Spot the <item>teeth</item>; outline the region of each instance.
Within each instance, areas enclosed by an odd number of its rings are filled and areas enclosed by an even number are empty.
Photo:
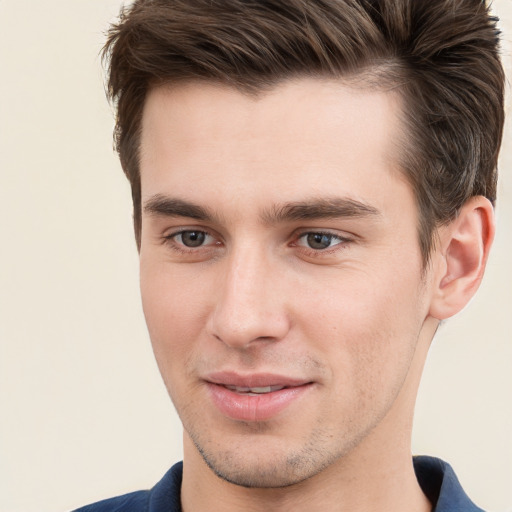
[[[253,393],[257,394],[264,393],[268,393],[272,391],[271,385],[266,387],[258,387],[250,388],[250,392]]]
[[[232,385],[226,385],[225,387],[230,390],[233,391],[240,393],[245,393],[250,392],[251,388],[247,387],[240,387]]]
[[[276,386],[254,387],[244,387],[229,385],[224,386],[230,390],[238,393],[245,394],[263,394],[284,389],[285,386]]]

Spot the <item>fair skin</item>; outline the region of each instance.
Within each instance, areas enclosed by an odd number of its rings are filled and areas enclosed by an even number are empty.
[[[143,306],[155,354],[168,391],[184,425],[184,469],[182,497],[183,511],[349,510],[354,512],[390,510],[423,512],[432,509],[415,480],[410,444],[414,403],[424,361],[438,323],[461,309],[479,285],[493,233],[492,208],[484,198],[471,199],[454,222],[440,229],[438,243],[425,273],[418,241],[418,216],[413,191],[397,167],[401,100],[396,93],[354,89],[333,80],[303,79],[281,84],[256,98],[223,86],[201,83],[156,88],[149,93],[144,110],[141,147],[142,225],[140,257]]]

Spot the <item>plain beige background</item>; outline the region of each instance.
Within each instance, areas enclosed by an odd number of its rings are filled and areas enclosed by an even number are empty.
[[[116,17],[120,0],[0,0],[0,499],[1,512],[33,512],[64,511],[92,501],[153,485],[175,461],[181,458],[181,428],[156,370],[140,306],[135,245],[132,238],[130,193],[111,146],[112,114],[104,98],[99,54],[107,24]],[[498,207],[498,236],[485,280],[477,297],[462,314],[443,326],[432,347],[418,402],[413,451],[439,456],[451,462],[469,494],[483,507],[493,511],[512,510],[512,349],[510,324],[512,307],[512,135],[509,119],[501,162],[500,200]],[[493,8],[501,17],[505,34],[504,60],[511,76],[512,0],[497,0]]]

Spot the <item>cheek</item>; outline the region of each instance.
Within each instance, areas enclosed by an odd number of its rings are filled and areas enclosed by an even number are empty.
[[[197,288],[198,280],[191,276],[185,276],[178,267],[172,272],[162,270],[160,266],[145,265],[141,260],[140,283],[143,309],[155,356],[162,373],[174,363],[181,366],[194,346],[191,340],[197,339],[207,316],[207,310],[204,300],[206,295],[204,290]]]
[[[332,367],[331,373],[339,388],[346,387],[359,390],[360,394],[374,393],[387,386],[395,387],[405,376],[412,358],[425,315],[417,275],[404,276],[403,271],[399,280],[384,279],[382,271],[379,276],[357,273],[339,283],[325,283],[321,290],[312,290],[309,300],[304,300],[297,315],[306,339],[315,340],[315,349],[321,350],[324,359]]]
[[[156,361],[165,385],[173,403],[182,415],[194,414],[194,398],[196,382],[189,374],[191,361],[195,359],[198,348],[196,341],[201,338],[201,331],[204,325],[204,306],[200,300],[205,294],[194,288],[193,277],[186,277],[179,268],[172,271],[164,265],[152,266],[146,265],[141,261],[140,283],[143,309]],[[190,408],[191,412],[186,411]]]

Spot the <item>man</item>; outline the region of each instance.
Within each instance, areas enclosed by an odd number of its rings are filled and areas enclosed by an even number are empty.
[[[474,294],[482,278],[493,237],[497,160],[503,125],[503,71],[499,60],[497,25],[483,1],[353,0],[139,0],[123,12],[119,24],[111,29],[106,51],[109,61],[109,92],[117,107],[117,148],[133,194],[135,233],[139,249],[143,307],[158,365],[184,428],[184,462],[174,466],[154,488],[98,503],[79,510],[218,511],[246,510],[480,511],[465,495],[448,463],[426,457],[412,458],[410,444],[414,403],[426,354],[439,323],[460,311]]]

